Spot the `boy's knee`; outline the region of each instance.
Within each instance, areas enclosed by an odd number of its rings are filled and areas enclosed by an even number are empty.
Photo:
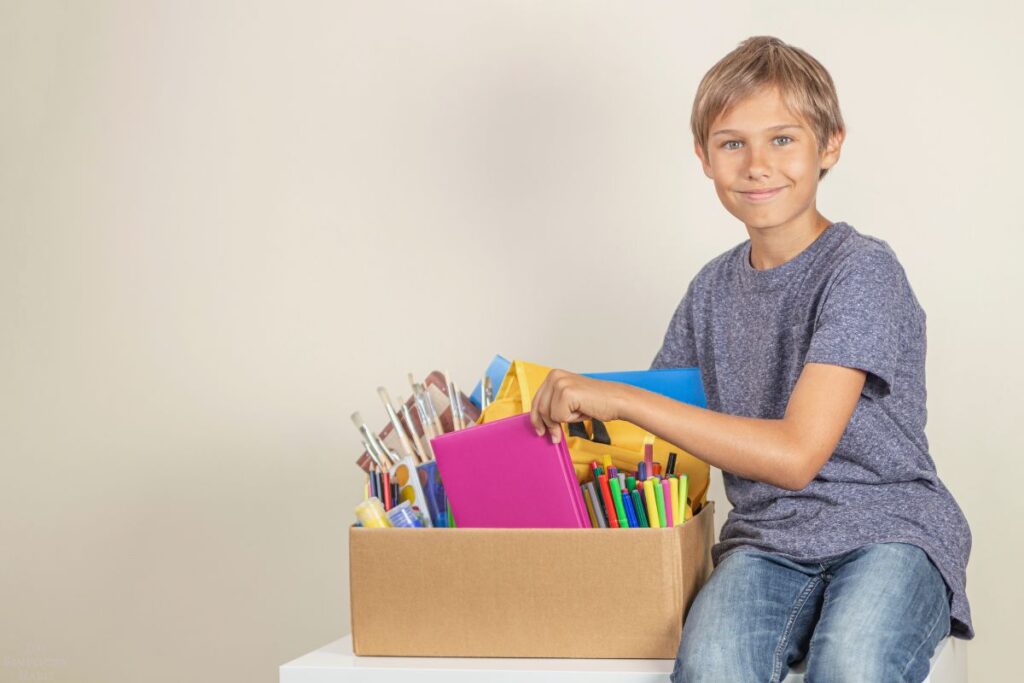
[[[748,653],[735,646],[740,639],[729,641],[720,641],[704,638],[691,646],[684,640],[679,649],[671,677],[672,683],[686,683],[766,680],[770,672],[757,670],[757,662],[752,660]]]
[[[813,644],[804,680],[808,683],[846,683],[887,681],[920,683],[926,676],[929,666],[929,659],[908,651],[898,643],[881,638],[868,636],[841,641],[831,641],[826,647],[819,646],[816,652]]]

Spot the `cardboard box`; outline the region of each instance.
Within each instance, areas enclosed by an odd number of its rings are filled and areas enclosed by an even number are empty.
[[[714,539],[713,503],[708,503],[684,525],[667,529],[375,529],[349,528],[351,609],[354,652],[359,655],[583,658],[675,658],[684,616],[696,594],[711,572],[710,549]]]

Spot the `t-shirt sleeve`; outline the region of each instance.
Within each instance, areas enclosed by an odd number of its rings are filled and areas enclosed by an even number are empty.
[[[670,321],[661,346],[651,364],[650,369],[697,367],[698,363],[696,344],[693,326],[693,296],[694,284],[691,282]]]
[[[805,361],[860,369],[867,373],[863,394],[872,398],[883,398],[891,393],[899,358],[901,321],[913,313],[911,297],[903,270],[892,251],[879,249],[865,252],[850,258],[841,270],[822,301]]]

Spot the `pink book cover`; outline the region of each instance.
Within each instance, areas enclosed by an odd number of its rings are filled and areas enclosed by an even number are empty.
[[[438,436],[431,441],[440,474],[457,528],[590,528],[591,524],[564,437],[555,445],[547,435],[538,436],[531,423],[526,413]]]

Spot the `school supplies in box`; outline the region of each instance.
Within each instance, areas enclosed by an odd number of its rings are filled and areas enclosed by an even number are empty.
[[[710,480],[710,469],[707,464],[677,446],[651,435],[639,427],[625,421],[618,420],[605,423],[594,421],[568,425],[566,441],[579,482],[584,482],[589,476],[589,463],[596,459],[601,463],[606,455],[619,470],[632,469],[643,454],[645,443],[651,442],[653,461],[667,463],[671,453],[678,454],[673,462],[674,471],[688,476],[691,495],[697,507],[705,501]],[[493,401],[481,414],[480,423],[488,423],[513,415],[530,412],[533,397],[551,368],[514,359]],[[699,406],[706,403],[697,368],[682,368],[613,373],[595,373],[590,376],[627,383]]]
[[[459,528],[589,528],[591,524],[564,440],[554,445],[549,439],[536,434],[527,415],[523,414],[436,437],[432,444],[452,515]]]
[[[668,472],[661,474],[660,463],[647,460],[636,461],[636,471],[621,471],[611,464],[611,458],[606,458],[603,463],[592,461],[590,465],[590,480],[581,484],[580,488],[592,526],[603,528],[667,528],[684,524],[702,506],[688,498],[688,478],[685,474],[677,476]]]

